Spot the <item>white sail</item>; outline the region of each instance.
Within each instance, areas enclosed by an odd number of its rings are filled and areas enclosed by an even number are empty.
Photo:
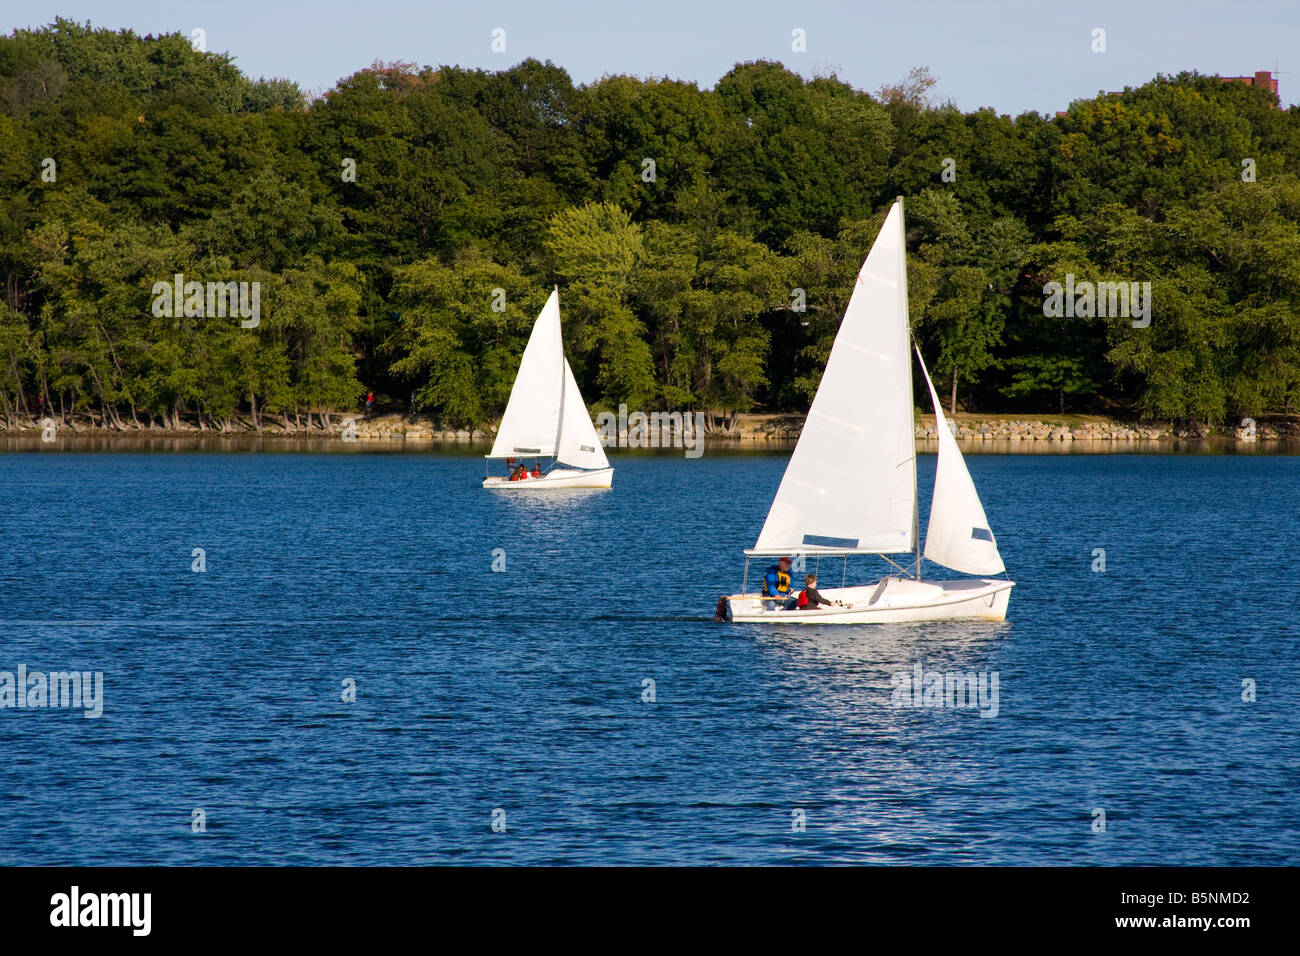
[[[754,551],[767,554],[783,552],[859,552],[894,553],[913,551],[916,519],[915,451],[904,237],[901,203],[896,202],[866,258],[831,350],[821,382]]]
[[[983,508],[955,438],[942,411],[940,402],[918,348],[917,354],[934,407],[939,445],[934,490],[923,555],[928,559],[949,568],[969,574],[985,574],[1002,573],[1005,568]]]
[[[551,457],[556,454],[559,436],[566,363],[562,345],[558,291],[553,291],[539,314],[523,354],[519,370],[489,457],[500,458],[527,455]]]
[[[564,381],[560,433],[556,457],[563,464],[590,469],[605,468],[610,465],[581,395],[567,359],[564,363]]]

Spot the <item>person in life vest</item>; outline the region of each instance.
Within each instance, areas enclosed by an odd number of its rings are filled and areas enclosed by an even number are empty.
[[[520,464],[512,470],[509,480],[516,481],[523,479],[527,476],[526,470],[524,465]]]
[[[788,556],[782,556],[777,563],[767,569],[764,576],[763,596],[767,598],[775,598],[780,600],[780,606],[786,609],[796,607],[797,595],[792,591],[790,574],[791,560]],[[764,603],[770,609],[777,607],[776,601]]]
[[[799,592],[796,605],[798,610],[815,610],[822,605],[830,607],[839,602],[832,602],[823,597],[816,589],[817,577],[813,573],[805,576],[805,588]]]
[[[542,473],[537,463],[535,462],[532,472],[530,474],[532,478],[538,478],[542,477]]]

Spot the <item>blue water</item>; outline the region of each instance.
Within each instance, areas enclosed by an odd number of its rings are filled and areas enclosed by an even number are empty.
[[[714,623],[715,599],[734,589],[784,466],[784,456],[619,457],[614,491],[513,497],[480,490],[481,459],[459,455],[351,454],[0,454],[0,670],[103,670],[104,716],[86,720],[78,710],[0,710],[0,864],[768,864],[1300,864],[1297,567],[1299,457],[1251,455],[972,456],[969,463],[1016,586],[1007,622],[781,629]],[[900,708],[892,703],[891,674],[922,667],[999,674],[998,716],[957,708]],[[934,457],[921,458],[922,496],[932,481]],[[206,549],[206,572],[191,571],[193,548]],[[1106,549],[1106,572],[1093,572],[1094,548]],[[342,701],[344,680],[356,680],[357,701]],[[206,832],[192,832],[194,809],[206,812]],[[1244,679],[1256,681],[1257,700],[1242,701]],[[505,811],[505,833],[491,829],[495,809]],[[493,572],[494,549],[504,549],[505,571]]]

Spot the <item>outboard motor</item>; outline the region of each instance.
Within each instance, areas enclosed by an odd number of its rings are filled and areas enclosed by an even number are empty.
[[[724,622],[728,619],[727,614],[727,597],[723,596],[719,598],[715,611],[715,621]]]

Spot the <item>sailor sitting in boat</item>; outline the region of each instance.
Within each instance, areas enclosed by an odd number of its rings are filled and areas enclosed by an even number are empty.
[[[779,606],[784,609],[790,609],[795,607],[797,603],[797,595],[792,591],[790,573],[791,561],[789,557],[784,556],[779,558],[777,563],[767,569],[764,576],[763,593],[764,598],[775,598],[780,600]],[[771,610],[777,608],[778,604],[776,600],[764,602],[765,609]]]
[[[798,594],[796,606],[798,610],[815,610],[822,605],[830,607],[842,602],[833,602],[823,597],[816,588],[817,579],[816,575],[810,574],[805,576],[805,588]]]

